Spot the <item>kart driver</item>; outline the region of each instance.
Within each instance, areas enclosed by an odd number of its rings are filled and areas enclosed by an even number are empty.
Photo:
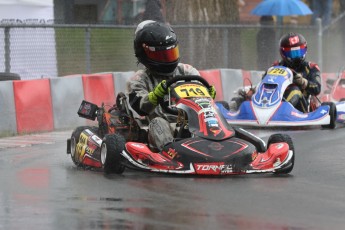
[[[129,102],[131,106],[139,115],[148,117],[150,121],[148,128],[148,140],[150,148],[156,150],[161,150],[165,144],[173,141],[174,123],[176,123],[176,116],[165,113],[158,104],[158,98],[164,98],[167,92],[164,86],[166,80],[178,75],[196,75],[200,76],[200,73],[193,67],[187,64],[180,63],[179,51],[177,38],[175,33],[171,27],[162,23],[150,20],[147,20],[140,23],[135,30],[134,49],[138,62],[145,66],[145,70],[138,70],[133,77],[127,84],[127,89],[129,98]],[[216,91],[213,85],[209,90],[211,98],[215,98]]]
[[[283,97],[294,106],[294,107],[302,112],[308,112],[308,108],[309,104],[308,99],[310,95],[318,95],[321,90],[321,85],[320,70],[317,64],[305,60],[307,52],[307,41],[301,34],[295,33],[288,33],[280,38],[280,54],[282,59],[273,63],[273,66],[285,66],[291,69],[294,73],[293,82],[286,90]],[[252,94],[254,93],[252,89],[247,92],[239,91],[239,97],[234,97],[229,104],[231,110],[237,110],[240,104],[245,100],[249,100]]]
[[[280,38],[280,53],[282,60],[274,62],[273,66],[279,65],[289,67],[294,73],[293,82],[294,84],[290,85],[286,90],[284,94],[284,98],[289,102],[297,109],[303,112],[308,112],[309,103],[307,99],[312,95],[316,96],[320,93],[321,89],[321,83],[320,70],[317,64],[305,60],[307,52],[307,42],[305,38],[300,34],[296,33],[289,33]]]

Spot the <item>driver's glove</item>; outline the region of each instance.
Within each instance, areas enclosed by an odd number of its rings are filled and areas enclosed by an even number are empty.
[[[293,78],[293,82],[299,86],[303,89],[305,89],[306,88],[308,84],[308,80],[303,77],[300,73],[296,73]]]
[[[165,84],[166,86],[166,82],[167,81],[163,80],[152,90],[154,91],[149,92],[148,97],[149,101],[154,105],[156,106],[158,103],[158,98],[163,98],[166,93],[167,95],[167,90]]]
[[[212,98],[213,99],[215,99],[216,95],[216,90],[214,86],[210,86],[208,89],[208,91],[210,95]]]

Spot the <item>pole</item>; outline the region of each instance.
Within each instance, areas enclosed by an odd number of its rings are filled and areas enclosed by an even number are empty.
[[[85,30],[85,47],[86,63],[86,73],[89,74],[91,73],[91,32],[91,28],[87,27]]]
[[[10,27],[5,27],[4,45],[5,45],[4,49],[5,53],[5,72],[9,73],[11,70],[11,62],[10,57],[11,59],[10,51],[11,53],[10,46]]]
[[[323,36],[322,23],[322,19],[317,17],[316,22],[318,33],[317,42],[318,40],[318,64],[320,68],[321,72],[322,71],[323,61],[323,49],[322,44]]]

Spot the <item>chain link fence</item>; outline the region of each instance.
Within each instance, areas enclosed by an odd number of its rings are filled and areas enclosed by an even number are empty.
[[[138,69],[133,49],[134,26],[94,25],[18,24],[0,24],[0,72],[18,73],[22,79],[30,79],[62,76],[76,74],[106,72],[132,71]],[[249,25],[172,25],[179,39],[181,62],[191,64],[200,70],[226,68],[253,70],[261,70],[257,63],[259,58],[263,58],[266,54],[273,54],[274,59],[279,59],[278,41],[282,34],[289,32],[298,32],[303,34],[308,42],[308,54],[307,59],[320,64],[323,72],[336,72],[344,66],[344,50],[345,28],[344,15],[340,15],[329,27],[323,28],[319,26],[271,26]],[[263,54],[257,54],[257,33],[264,27],[271,29],[267,34],[267,38],[273,41],[273,48],[267,47],[267,53]]]

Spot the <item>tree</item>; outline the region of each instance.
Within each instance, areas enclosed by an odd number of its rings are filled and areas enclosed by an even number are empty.
[[[182,59],[187,60],[198,68],[214,68],[227,67],[240,68],[241,64],[239,41],[240,37],[240,33],[238,29],[234,28],[226,28],[227,25],[239,22],[239,13],[237,0],[165,0],[166,4],[166,21],[172,25],[189,25],[188,29],[184,28],[178,29],[177,33],[182,47],[181,52]],[[209,27],[195,27],[195,25],[209,25]]]
[[[239,16],[238,5],[237,0],[166,0],[166,13],[167,21],[176,24],[228,24],[238,22]]]

